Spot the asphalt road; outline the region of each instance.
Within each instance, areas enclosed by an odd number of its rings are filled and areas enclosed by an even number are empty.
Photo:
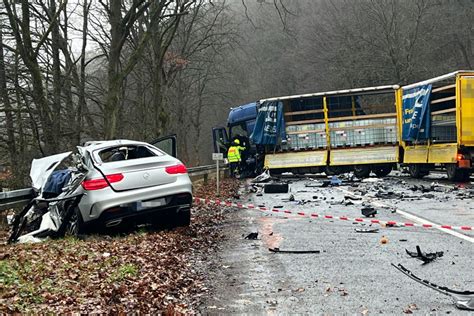
[[[208,274],[212,295],[201,308],[202,313],[293,314],[331,313],[390,314],[416,313],[429,314],[453,314],[468,315],[473,313],[456,309],[450,298],[416,283],[392,267],[391,263],[401,263],[421,278],[457,290],[474,290],[474,234],[463,232],[453,235],[441,230],[410,227],[379,227],[379,233],[357,233],[354,228],[365,228],[369,226],[349,221],[305,218],[279,214],[269,214],[253,210],[227,208],[223,231],[226,236],[225,242],[221,245],[219,258],[212,262],[213,267]],[[436,174],[424,180],[416,180],[393,174],[382,181],[359,183],[350,183],[337,187],[318,187],[322,179],[290,179],[290,190],[296,201],[283,201],[291,194],[242,195],[240,202],[305,212],[313,212],[338,216],[360,217],[362,204],[370,203],[377,211],[376,219],[400,222],[427,222],[450,225],[474,225],[474,205],[470,196],[472,187],[467,185],[459,189]],[[405,249],[414,251],[417,244],[426,252],[444,251],[444,256],[433,262],[425,265],[406,254]],[[319,254],[272,253],[267,249],[276,247],[282,250],[321,250]],[[344,197],[350,193],[362,197],[352,205],[344,205]],[[258,240],[244,240],[243,235],[259,231]]]

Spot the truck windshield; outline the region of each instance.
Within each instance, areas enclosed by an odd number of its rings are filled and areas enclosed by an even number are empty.
[[[240,125],[235,125],[230,127],[229,133],[230,135],[230,139],[234,138],[232,137],[241,136],[247,137],[249,136],[247,132],[246,128],[244,124],[238,124]]]

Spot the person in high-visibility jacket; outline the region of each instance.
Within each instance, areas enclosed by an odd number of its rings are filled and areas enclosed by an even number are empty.
[[[245,150],[245,147],[240,146],[240,142],[239,139],[235,139],[232,144],[232,146],[228,148],[227,158],[229,162],[230,166],[231,176],[234,176],[236,172],[240,169],[241,159],[241,151]]]

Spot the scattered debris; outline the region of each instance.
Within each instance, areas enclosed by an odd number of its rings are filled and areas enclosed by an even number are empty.
[[[250,181],[253,183],[261,183],[270,181],[272,178],[268,169]]]
[[[362,200],[362,197],[351,195],[346,195],[345,194],[344,199],[349,200],[353,200],[355,201]]]
[[[417,282],[452,298],[454,302],[456,307],[460,309],[474,311],[474,291],[458,291],[449,289],[449,288],[437,285],[426,280],[422,280],[422,279],[414,275],[411,271],[407,269],[401,264],[396,265],[392,263],[391,265],[404,274]]]
[[[269,248],[270,253],[271,252],[278,253],[284,253],[301,254],[319,254],[320,252],[320,250],[281,250],[278,248]]]
[[[253,232],[244,237],[244,239],[251,240],[257,240],[258,238],[258,232]]]
[[[416,304],[412,303],[413,304],[410,304],[402,311],[406,314],[413,314],[413,310],[418,310],[418,308]]]
[[[366,178],[361,181],[364,183],[374,183],[383,181],[382,179],[378,178]]]
[[[264,193],[288,193],[289,188],[288,183],[269,183],[264,186]]]
[[[355,232],[362,233],[376,233],[380,230],[376,228],[355,228]]]
[[[424,262],[424,264],[431,262],[436,259],[443,256],[444,252],[425,253],[421,251],[420,247],[417,244],[416,249],[418,251],[414,252],[408,251],[406,248],[406,253],[410,256]]]
[[[295,201],[295,198],[293,194],[289,194],[291,195],[287,198],[280,199],[283,201],[287,202],[287,201],[291,202]]]
[[[346,296],[350,294],[344,289],[338,289],[338,290],[340,294],[340,296]]]
[[[380,243],[383,244],[387,244],[389,241],[387,237],[386,236],[382,236],[380,240]]]
[[[342,180],[341,180],[336,176],[335,175],[331,178],[330,183],[330,185],[334,186],[338,186],[342,184]]]
[[[376,217],[374,216],[378,213],[377,212],[373,207],[368,206],[361,208],[362,215],[366,216],[367,217]]]

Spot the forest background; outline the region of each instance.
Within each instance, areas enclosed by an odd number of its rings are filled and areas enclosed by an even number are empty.
[[[178,137],[179,158],[189,166],[207,164],[210,159],[212,126],[224,125],[230,108],[266,97],[387,84],[406,84],[456,70],[474,68],[474,1],[461,0],[175,0],[3,0],[0,4],[0,165],[5,176],[0,186],[14,188],[26,185],[31,159],[70,150],[88,140],[124,138],[145,141],[150,141],[164,135],[176,133]]]

